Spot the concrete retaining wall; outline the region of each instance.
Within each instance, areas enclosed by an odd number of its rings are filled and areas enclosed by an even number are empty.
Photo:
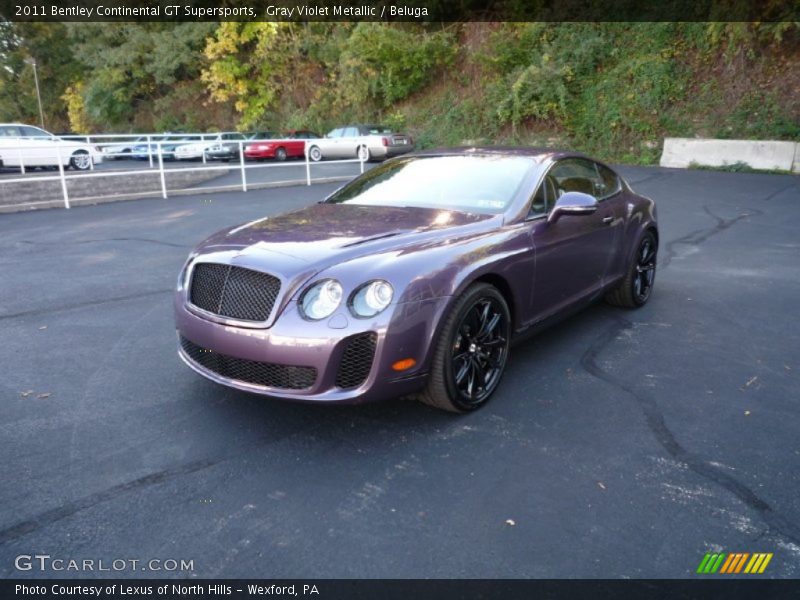
[[[123,175],[104,177],[78,177],[66,180],[68,193],[71,204],[76,205],[136,197],[161,196],[161,184],[159,172],[149,170]],[[50,208],[64,205],[60,180],[36,181],[33,175],[30,181],[5,183],[0,178],[0,212],[8,212],[21,209]],[[185,171],[178,169],[166,170],[165,180],[169,193],[185,189],[197,184],[228,174],[229,170],[207,171]],[[49,176],[58,175],[58,171],[46,173]]]
[[[721,140],[717,139],[665,138],[660,165],[666,167],[688,168],[693,163],[700,166],[721,167],[738,163],[745,163],[754,169],[791,171],[800,172],[800,144],[794,142],[784,141]]]

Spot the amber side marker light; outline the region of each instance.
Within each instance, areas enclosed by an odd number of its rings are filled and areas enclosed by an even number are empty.
[[[416,364],[416,360],[412,358],[407,358],[394,362],[391,368],[396,371],[404,371],[409,369]]]

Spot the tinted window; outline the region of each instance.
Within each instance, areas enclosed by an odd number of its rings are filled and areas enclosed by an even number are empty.
[[[469,212],[495,214],[502,212],[512,200],[525,177],[536,165],[531,158],[507,156],[441,156],[437,157],[411,157],[382,164],[361,176],[331,196],[327,202],[390,206],[412,206],[447,209]]]
[[[19,127],[15,126],[4,126],[3,129],[3,137],[21,137],[21,131]]]
[[[585,193],[597,197],[603,195],[603,182],[598,173],[593,162],[585,159],[566,159],[558,163],[551,169],[550,174],[554,181],[558,198],[565,192],[574,191]]]
[[[598,164],[596,166],[602,180],[603,187],[601,197],[607,197],[615,194],[621,190],[621,183],[619,177],[610,169],[602,165]]]
[[[392,129],[388,127],[376,125],[370,125],[363,128],[367,131],[364,132],[365,135],[370,134],[389,134],[393,133]]]
[[[532,199],[529,216],[546,215],[552,207],[557,196],[555,184],[553,178],[549,175],[542,181]]]
[[[30,137],[41,137],[50,138],[51,136],[50,134],[38,128],[29,126],[25,126],[21,128],[22,132],[22,135]]]

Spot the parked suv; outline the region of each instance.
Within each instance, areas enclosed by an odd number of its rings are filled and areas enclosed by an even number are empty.
[[[335,129],[328,133],[325,138],[309,142],[309,156],[311,160],[318,161],[324,158],[359,158],[366,161],[387,158],[413,151],[414,147],[413,139],[408,135],[394,132],[388,127],[377,125],[352,124]]]
[[[98,148],[79,141],[64,140],[40,128],[18,123],[0,124],[0,166],[11,167],[56,167],[60,161],[65,168],[71,167],[77,170],[89,170],[93,164],[102,163],[102,154]]]

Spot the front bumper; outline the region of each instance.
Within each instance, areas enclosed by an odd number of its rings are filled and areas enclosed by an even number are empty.
[[[425,386],[429,358],[435,327],[446,305],[447,297],[394,305],[373,319],[356,319],[343,307],[331,317],[317,322],[306,321],[299,313],[294,302],[288,302],[270,328],[240,327],[210,320],[186,302],[185,294],[178,292],[175,297],[176,328],[179,337],[178,352],[182,360],[196,372],[217,383],[245,391],[288,400],[330,403],[355,403],[379,400],[416,393]],[[195,360],[181,347],[180,336],[209,351],[238,359],[291,367],[312,367],[317,371],[313,384],[302,390],[263,386],[229,377],[206,367]],[[357,387],[343,389],[336,384],[346,346],[353,337],[368,332],[376,333],[375,349],[368,375]],[[400,373],[391,369],[394,363],[410,356],[418,362],[413,368]]]
[[[271,148],[267,149],[251,149],[245,150],[244,154],[246,159],[275,158],[275,148]]]
[[[227,149],[222,150],[212,151],[207,151],[206,154],[207,159],[214,160],[230,160],[228,159],[238,158],[238,151]]]

